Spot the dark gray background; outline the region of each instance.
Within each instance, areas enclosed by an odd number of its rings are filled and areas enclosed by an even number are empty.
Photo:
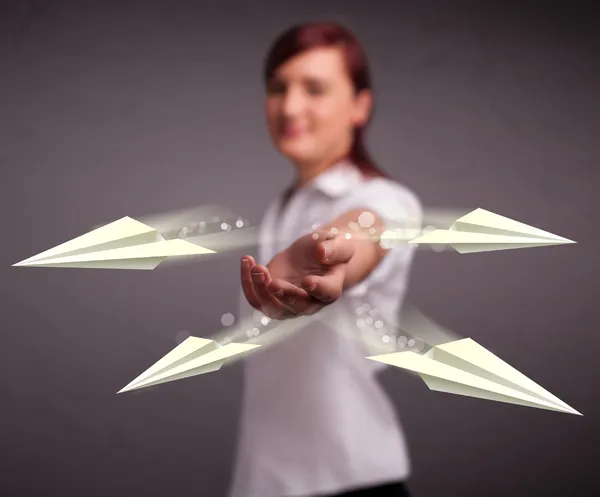
[[[584,414],[580,417],[431,392],[422,382],[395,369],[382,377],[406,427],[414,464],[412,487],[415,497],[598,495],[597,456],[600,441],[598,387],[599,371],[598,226],[600,75],[598,21],[590,4],[562,8],[550,2],[370,2],[207,1],[187,2],[3,2],[0,11],[0,208],[2,240],[0,255],[0,494],[4,496],[223,496],[230,476],[242,382],[240,363],[213,374],[119,396],[114,393],[175,346],[178,331],[207,337],[219,328],[222,313],[237,311],[239,253],[148,272],[10,267],[16,262],[127,214],[133,217],[217,201],[258,221],[268,201],[292,179],[292,169],[272,149],[263,124],[261,62],[274,36],[291,23],[320,17],[345,22],[360,35],[371,59],[377,87],[377,112],[369,137],[374,155],[390,174],[416,191],[426,206],[484,208],[578,241],[577,245],[469,255],[423,251],[416,259],[409,296],[423,311],[460,335],[470,336]]]

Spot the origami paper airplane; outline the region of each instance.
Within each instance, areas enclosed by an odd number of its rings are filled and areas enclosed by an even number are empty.
[[[478,208],[455,221],[448,230],[437,229],[431,232],[413,239],[407,243],[414,244],[448,244],[460,253],[468,253],[556,245],[572,243],[576,242],[499,215],[483,209]]]
[[[467,338],[435,346],[423,355],[408,351],[398,352],[368,357],[369,359],[404,369],[419,375],[431,390],[550,410],[573,414],[581,414],[531,380],[471,339]]]
[[[224,328],[210,339],[200,338],[191,336],[128,384],[119,393],[186,378],[219,370],[223,365],[243,359],[250,353],[260,347],[267,348],[288,338],[293,334],[303,329],[309,322],[320,319],[317,315],[300,316],[292,320],[277,321],[269,319],[263,314],[253,310],[250,316],[240,321],[237,326]],[[326,308],[320,313],[322,319],[329,315],[332,311]],[[245,343],[240,343],[236,340],[249,340]],[[250,330],[257,333],[249,335]]]
[[[152,270],[167,258],[189,256],[213,253],[215,251],[181,239],[165,240],[156,229],[129,217],[125,217],[80,236],[14,265],[21,266],[125,269]]]
[[[173,350],[136,378],[117,393],[129,391],[219,370],[222,365],[234,359],[237,359],[261,345],[252,344],[230,343],[221,345],[212,340],[190,336]]]

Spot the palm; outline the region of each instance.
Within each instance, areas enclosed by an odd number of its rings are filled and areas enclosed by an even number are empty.
[[[287,249],[275,255],[271,261],[266,265],[273,280],[282,280],[301,288],[303,287],[302,283],[308,275],[324,276],[332,267],[322,264],[318,248],[318,241],[310,237],[302,237],[293,244]]]
[[[241,260],[248,263],[242,266],[241,278],[245,296],[250,304],[272,318],[279,319],[305,314],[313,314],[326,305],[338,299],[341,295],[348,261],[353,253],[353,247],[345,244],[343,239],[332,240],[325,232],[316,238],[311,235],[303,236],[286,249],[276,254],[266,266],[257,265],[249,255]],[[325,247],[330,246],[329,252],[330,258],[326,260]]]

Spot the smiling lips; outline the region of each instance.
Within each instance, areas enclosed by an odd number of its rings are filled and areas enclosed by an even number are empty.
[[[285,125],[281,127],[280,134],[282,138],[287,139],[296,139],[302,137],[306,132],[305,130],[297,126],[285,126]]]

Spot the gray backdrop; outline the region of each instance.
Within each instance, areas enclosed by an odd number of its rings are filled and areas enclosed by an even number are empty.
[[[291,23],[320,17],[345,22],[359,34],[371,58],[378,92],[378,106],[369,141],[375,157],[392,176],[417,191],[426,206],[481,207],[578,241],[578,245],[467,255],[422,251],[415,261],[410,297],[422,310],[462,336],[470,336],[584,414],[580,417],[432,392],[422,382],[398,370],[386,371],[382,380],[394,400],[407,431],[414,464],[411,485],[415,496],[531,496],[598,495],[595,452],[600,441],[598,392],[600,314],[598,296],[598,152],[600,67],[598,23],[591,6],[558,7],[547,2],[368,2],[206,1],[152,2],[3,2],[0,12],[0,210],[2,234],[0,257],[0,494],[13,497],[38,495],[107,496],[224,495],[230,477],[242,383],[240,363],[216,373],[119,396],[114,393],[176,345],[178,331],[206,337],[221,327],[221,314],[237,311],[239,252],[151,272],[10,267],[16,262],[127,214],[133,217],[217,201],[258,221],[268,201],[292,179],[292,169],[272,149],[263,124],[261,73],[263,57],[274,36]]]

